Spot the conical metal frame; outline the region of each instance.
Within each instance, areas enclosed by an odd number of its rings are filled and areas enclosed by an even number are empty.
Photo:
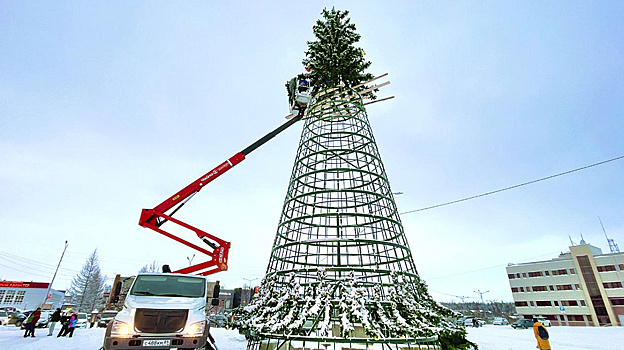
[[[267,269],[267,278],[279,285],[298,288],[301,296],[317,294],[316,288],[320,285],[343,284],[347,281],[356,281],[361,289],[384,305],[389,303],[390,293],[394,292],[392,273],[399,274],[407,284],[420,282],[386,174],[361,97],[355,90],[342,87],[319,92],[308,109],[286,197]],[[403,349],[439,349],[436,335],[422,338],[395,335],[390,331],[374,336],[357,329],[347,333],[341,330],[338,310],[326,310],[332,321],[331,331],[319,334],[319,320],[307,320],[309,330],[305,336],[293,334],[258,334],[248,345],[248,349],[266,350],[281,349]],[[335,289],[331,298],[340,298],[339,294],[346,293],[346,289]],[[334,300],[326,305],[337,309],[340,303]]]

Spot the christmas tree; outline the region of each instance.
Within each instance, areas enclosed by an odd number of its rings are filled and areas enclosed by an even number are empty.
[[[303,75],[312,81],[314,92],[312,103],[307,109],[304,127],[267,270],[259,292],[248,305],[238,310],[235,325],[250,341],[248,349],[260,350],[285,349],[339,349],[396,349],[417,348],[440,349],[467,349],[474,345],[465,339],[465,329],[452,323],[458,315],[434,301],[417,272],[379,152],[371,129],[363,102],[374,91],[364,85],[374,76],[363,71],[372,64],[364,59],[363,50],[354,46],[360,39],[348,17],[348,11],[322,10],[323,20],[318,20],[313,29],[316,40],[308,43],[309,48],[303,62],[308,72]]]

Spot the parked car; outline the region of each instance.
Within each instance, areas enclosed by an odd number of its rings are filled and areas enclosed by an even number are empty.
[[[475,327],[475,320],[476,322],[476,327],[479,327],[484,325],[485,323],[485,321],[477,318],[471,317],[469,317],[464,320],[464,326],[467,327]]]
[[[221,327],[225,327],[225,326],[227,323],[227,318],[223,315],[211,315],[210,317],[209,315],[209,320],[210,326],[217,327],[217,328]]]
[[[9,324],[13,324],[17,327],[21,327],[24,320],[28,317],[26,314],[19,312],[14,312],[9,315],[8,325]]]
[[[507,319],[503,317],[497,317],[493,320],[492,324],[495,325],[508,325],[509,323]]]
[[[40,319],[38,321],[36,325],[37,328],[44,328],[48,327],[49,323],[49,321],[53,312],[54,311],[47,310],[43,310],[45,311],[41,311]]]
[[[510,325],[515,329],[523,329],[532,328],[533,326],[533,321],[530,319],[523,318],[516,321]]]
[[[88,328],[88,324],[89,324],[88,320],[88,316],[87,313],[81,313],[83,312],[79,313],[78,312],[76,323],[76,328],[81,328],[85,329]]]
[[[537,316],[536,319],[540,322],[546,327],[550,327],[551,325],[551,321],[543,316]]]
[[[112,319],[117,315],[118,311],[114,310],[109,310],[107,311],[103,311],[101,315],[100,314],[100,319],[97,326],[105,328]]]
[[[9,314],[7,311],[1,310],[0,313],[0,325],[8,325],[9,318]]]

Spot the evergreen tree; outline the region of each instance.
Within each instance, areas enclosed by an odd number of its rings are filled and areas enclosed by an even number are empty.
[[[83,312],[91,312],[98,306],[101,299],[104,288],[105,276],[102,276],[97,253],[97,249],[95,249],[87,259],[81,270],[72,280],[71,286],[68,292],[69,293],[73,304],[76,305],[77,310]]]
[[[319,19],[313,27],[313,32],[317,40],[308,42],[308,49],[303,63],[308,71],[305,76],[311,79],[317,91],[342,84],[349,88],[374,78],[372,74],[363,72],[372,64],[364,58],[364,49],[354,46],[360,39],[361,35],[356,32],[356,27],[348,17],[349,11],[332,10],[323,9],[322,13],[323,19]]]

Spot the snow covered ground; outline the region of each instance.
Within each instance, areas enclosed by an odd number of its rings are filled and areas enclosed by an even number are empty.
[[[104,328],[80,329],[75,331],[73,338],[56,338],[59,326],[52,337],[47,336],[48,329],[36,329],[36,338],[22,338],[23,332],[13,326],[0,326],[0,349],[5,350],[99,350],[102,344],[104,333]],[[593,327],[549,327],[550,340],[553,350],[624,350],[624,327],[597,328]],[[468,328],[468,338],[479,345],[481,350],[514,350],[535,349],[536,344],[532,329],[522,330],[515,330],[508,326],[497,326],[487,325],[478,329]],[[217,341],[220,350],[244,350],[246,346],[246,340],[235,331],[222,329],[213,329],[212,332]]]

